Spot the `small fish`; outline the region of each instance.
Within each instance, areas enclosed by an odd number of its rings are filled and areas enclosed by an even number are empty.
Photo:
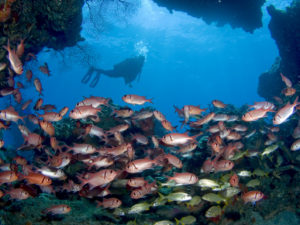
[[[128,214],[137,214],[142,212],[147,211],[150,209],[151,205],[151,204],[144,202],[140,203],[134,205],[129,209]]]
[[[227,105],[222,102],[218,100],[213,100],[212,103],[216,108],[225,108],[226,106]]]
[[[195,217],[190,215],[191,216],[187,216],[183,217],[179,220],[175,218],[176,224],[187,225],[193,224],[197,221]]]
[[[48,214],[57,215],[66,214],[70,212],[71,211],[71,207],[67,205],[63,204],[59,205],[56,205],[46,209],[41,212],[44,214]]]
[[[5,48],[8,52],[8,58],[10,62],[12,68],[16,74],[21,75],[23,72],[23,65],[21,61],[17,55],[15,50],[12,50],[10,47],[10,43],[8,39],[7,46],[3,46],[3,48]]]
[[[141,96],[130,94],[132,95],[124,95],[122,98],[123,101],[129,104],[136,105],[142,105],[146,103],[146,102],[153,103],[152,100],[153,99],[147,99],[143,96]]]
[[[175,128],[177,127],[173,127],[171,123],[172,122],[167,121],[169,120],[164,120],[162,121],[161,122],[162,126],[167,130],[172,132],[177,129]]]
[[[68,112],[69,108],[67,107],[63,107],[60,111],[59,113],[62,117]]]
[[[34,108],[34,110],[40,110],[43,103],[43,99],[41,98],[39,98],[36,102]]]
[[[161,122],[165,120],[166,120],[166,118],[160,111],[156,110],[154,111],[153,112],[154,116],[157,120]]]
[[[283,83],[284,82],[287,87],[291,88],[292,86],[292,82],[285,76],[281,73],[280,74],[280,75],[282,79]]]
[[[76,104],[76,107],[85,106],[92,106],[93,108],[97,108],[102,105],[106,105],[107,106],[110,100],[109,98],[100,97],[96,96],[92,96],[88,98],[86,98],[82,101]]]
[[[1,140],[0,138],[0,147],[1,149],[4,145],[5,144],[4,140]]]
[[[202,133],[199,134],[194,136],[188,136],[188,134],[186,133],[169,133],[171,134],[167,134],[161,138],[162,142],[168,145],[175,146],[182,145],[186,144],[190,142],[195,142],[197,137],[201,135]]]
[[[0,111],[0,119],[4,120],[5,121],[10,121],[17,122],[18,120],[22,120],[24,123],[24,118],[19,115],[12,106],[9,107],[5,109],[1,110]]]
[[[52,180],[48,177],[39,173],[35,173],[31,172],[27,175],[24,175],[23,178],[27,180],[30,184],[35,184],[43,186],[47,186],[51,184],[52,184]]]
[[[201,197],[199,196],[193,196],[191,200],[188,202],[186,204],[187,207],[193,207],[199,205],[202,201]]]
[[[250,203],[254,204],[258,201],[259,201],[264,198],[264,194],[262,192],[254,190],[255,191],[250,191],[245,193],[245,194],[242,195],[242,198],[245,204],[249,202],[252,202]]]
[[[30,198],[30,194],[25,190],[21,188],[14,188],[10,190],[5,193],[5,194],[10,196],[11,199],[22,200],[24,200],[28,198],[29,196]]]
[[[116,171],[109,169],[104,169],[94,173],[89,173],[84,176],[84,178],[78,177],[78,178],[81,182],[81,186],[82,188],[85,184],[89,184],[91,190],[92,189],[95,187],[104,185],[109,183],[115,179],[118,173]]]
[[[212,193],[208,193],[204,195],[203,194],[202,199],[209,202],[214,202],[219,203],[223,201],[224,202],[226,202],[226,199],[221,196],[217,194]]]
[[[17,174],[15,173],[17,172],[11,171],[3,171],[5,172],[0,172],[0,185],[7,183],[10,183],[16,181],[18,178]]]
[[[243,177],[249,177],[253,174],[251,172],[246,170],[241,170],[243,171],[239,171],[237,174],[238,176]]]
[[[158,221],[153,224],[154,225],[174,225],[174,223],[168,220],[161,220],[163,221]]]
[[[32,100],[31,99],[27,101],[22,105],[21,109],[24,110],[32,103]]]
[[[136,188],[144,186],[146,183],[147,185],[147,181],[142,177],[134,177],[136,178],[132,178],[128,180],[127,184],[128,186]]]
[[[238,187],[239,185],[239,179],[237,175],[238,174],[233,174],[230,178],[229,182],[232,187]]]
[[[198,127],[210,122],[213,118],[214,118],[215,114],[214,112],[211,112],[201,119],[194,122],[190,122],[190,126],[194,127]]]
[[[116,198],[109,198],[105,199],[105,197],[102,202],[98,201],[97,200],[98,205],[96,206],[102,206],[104,208],[114,209],[120,207],[122,203],[122,201]]]
[[[139,173],[145,171],[143,170],[151,169],[155,164],[156,166],[156,161],[148,158],[143,158],[145,159],[139,159],[129,162],[126,166],[126,172],[131,173]]]
[[[269,109],[273,110],[275,107],[276,106],[272,103],[267,101],[262,101],[264,102],[255,102],[254,105],[250,105],[249,108],[260,109],[265,109],[265,110]]]
[[[273,119],[273,123],[274,125],[278,125],[285,122],[295,111],[295,107],[300,104],[300,102],[296,102],[298,101],[298,96],[297,96],[293,104],[291,104],[288,102],[285,106],[278,110]]]
[[[189,201],[193,198],[192,197],[190,194],[183,192],[174,192],[167,195],[168,196],[163,196],[163,195],[159,193],[160,198],[165,199],[166,199],[170,202],[173,201],[182,202]]]
[[[205,217],[208,218],[216,218],[221,216],[222,214],[222,210],[220,206],[213,206],[209,208],[205,213]]]
[[[219,185],[215,180],[207,179],[204,178],[199,180],[197,185],[203,188],[210,188],[219,187]]]
[[[62,120],[62,116],[58,113],[54,112],[46,112],[43,114],[38,114],[38,116],[43,118],[45,121],[52,122],[56,122]]]
[[[186,172],[182,172],[184,173],[174,173],[173,177],[169,177],[168,180],[170,181],[174,180],[177,184],[184,185],[189,185],[194,184],[198,182],[198,178],[195,174]]]
[[[18,44],[16,53],[19,58],[21,58],[23,56],[24,52],[24,40],[26,39],[21,39],[20,43]]]
[[[69,116],[70,118],[75,119],[84,119],[91,116],[97,116],[98,112],[102,111],[100,110],[102,109],[95,108],[91,105],[86,105],[88,106],[78,106],[72,110],[70,111]]]
[[[239,188],[235,187],[227,187],[226,189],[221,192],[221,196],[227,199],[231,198],[236,195],[240,193],[241,192]]]
[[[259,109],[255,109],[250,111],[246,113],[242,116],[242,120],[246,122],[250,122],[257,121],[259,119],[266,117],[267,112],[271,112],[274,111],[270,109],[258,108]]]
[[[253,179],[251,180],[246,183],[246,187],[250,187],[253,188],[259,186],[261,183],[259,179]]]
[[[37,170],[38,171],[44,175],[48,177],[62,180],[66,178],[66,176],[63,170],[59,169],[46,167],[43,167]]]
[[[269,146],[266,148],[264,150],[261,154],[261,156],[268,155],[273,152],[279,148],[279,145],[278,144],[274,144],[274,145]]]
[[[291,144],[291,149],[292,151],[296,151],[300,150],[300,139],[299,139],[295,141],[294,141],[292,145]]]
[[[50,76],[50,73],[49,68],[47,63],[45,61],[44,65],[39,67],[39,69],[42,73],[47,75]]]
[[[0,64],[0,71],[4,70],[6,68],[7,64],[2,62]]]
[[[40,82],[39,78],[35,78],[34,80],[34,84],[37,91],[38,93],[39,91],[39,95],[42,95],[43,88],[42,87],[41,80]]]
[[[282,92],[285,96],[292,96],[296,93],[296,89],[291,87],[290,87],[283,89]]]

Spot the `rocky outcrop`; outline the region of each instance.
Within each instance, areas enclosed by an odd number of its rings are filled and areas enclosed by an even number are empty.
[[[194,17],[201,18],[207,23],[210,24],[214,22],[219,26],[222,26],[228,23],[234,28],[242,28],[246,31],[251,33],[257,28],[262,27],[262,15],[261,6],[264,4],[265,0],[214,0],[216,1],[206,0],[153,0],[160,6],[165,7],[169,9],[170,11],[174,10],[181,11],[185,12]]]
[[[44,47],[48,47],[58,50],[68,46],[74,46],[78,41],[82,39],[80,35],[82,19],[82,7],[84,3],[84,0],[55,0],[51,1],[45,0],[34,1],[24,0],[10,0],[6,1],[0,1],[0,7],[5,14],[0,14],[0,46],[5,45],[9,39],[14,47],[19,43],[21,39],[26,38],[25,53],[31,52],[36,53]],[[0,50],[0,63],[4,59],[6,52],[2,47]]]
[[[300,80],[300,23],[300,0],[294,0],[291,6],[284,11],[275,9],[276,8],[272,5],[267,8],[269,13],[271,16],[271,20],[269,26],[272,38],[275,40],[279,51],[280,58],[281,58],[280,62],[276,62],[277,66],[273,67],[270,71],[261,75],[259,79],[259,84],[258,91],[259,95],[267,99],[269,99],[275,96],[279,96],[281,91],[283,87],[283,83],[280,77],[280,73],[282,73],[286,76],[295,84]]]

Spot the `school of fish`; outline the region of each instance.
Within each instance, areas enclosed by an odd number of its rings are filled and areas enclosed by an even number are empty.
[[[9,67],[3,63],[1,69],[9,70],[7,81],[9,87],[1,90],[1,96],[5,98],[13,97],[15,101],[8,107],[0,109],[0,129],[4,131],[12,126],[17,126],[24,139],[24,144],[16,150],[16,156],[9,162],[4,162],[1,158],[0,171],[0,196],[19,201],[32,197],[32,187],[55,196],[59,192],[76,193],[83,198],[94,199],[96,206],[111,210],[115,215],[122,216],[139,213],[168,204],[186,204],[188,208],[207,203],[212,205],[205,213],[205,218],[213,220],[220,218],[226,209],[226,205],[234,199],[253,204],[263,199],[267,193],[260,191],[259,168],[253,168],[253,171],[243,170],[238,166],[244,158],[251,160],[262,160],[281,148],[280,126],[290,120],[297,120],[298,124],[292,132],[293,141],[289,147],[291,153],[300,150],[300,123],[298,110],[300,104],[298,100],[299,84],[294,87],[291,81],[281,73],[281,77],[286,86],[282,93],[282,99],[277,96],[274,102],[256,102],[246,111],[230,111],[230,106],[219,100],[213,100],[210,109],[192,105],[185,105],[180,108],[173,106],[187,132],[178,132],[177,127],[172,125],[163,113],[150,107],[142,108],[138,111],[132,110],[129,105],[152,106],[152,99],[133,94],[127,94],[122,97],[125,106],[121,107],[112,104],[112,100],[104,97],[91,96],[79,101],[71,110],[67,107],[57,110],[54,104],[44,104],[42,83],[29,69],[23,74],[23,65],[20,59],[24,52],[24,40],[21,40],[15,51],[9,42],[4,47],[8,52]],[[59,138],[56,133],[56,125],[67,119],[75,121],[74,133],[76,138],[68,142]],[[34,86],[40,97],[32,107],[32,99],[25,100],[21,97],[24,86],[20,80],[26,80]],[[50,206],[40,213],[44,214],[68,214],[72,209],[68,204]],[[157,221],[152,224],[193,224],[197,219],[193,216],[188,216],[174,222],[166,220]],[[76,175],[70,176],[65,172],[66,168],[80,161],[83,169],[76,171]],[[35,150],[34,160],[30,162],[26,159],[18,155],[19,151]],[[133,205],[123,205],[124,194],[118,195],[113,192],[119,189],[126,190],[126,197],[132,199]],[[106,112],[115,125],[108,127],[100,127]],[[49,64],[45,63],[38,68],[43,74],[50,76]],[[259,138],[263,140],[263,144],[254,149],[248,147]],[[257,128],[255,124],[266,119],[268,126]],[[172,189],[169,193],[161,193],[164,187]],[[0,140],[0,148],[5,148],[5,140]],[[160,133],[154,133],[154,126],[160,127]],[[197,194],[192,196],[188,188],[193,188]],[[29,107],[36,113],[25,114]],[[256,178],[244,183],[244,177]],[[189,166],[191,158],[198,163]],[[218,177],[222,173],[221,178],[212,180],[211,176]],[[36,128],[29,129],[28,124]],[[19,80],[15,85],[15,77]],[[146,170],[148,176],[144,176]]]

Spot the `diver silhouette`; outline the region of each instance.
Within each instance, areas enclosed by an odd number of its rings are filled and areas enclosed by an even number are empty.
[[[145,57],[141,55],[135,57],[126,59],[123,61],[119,63],[114,65],[112,70],[108,70],[98,69],[94,67],[91,66],[85,75],[82,79],[81,82],[85,84],[88,83],[94,73],[95,73],[95,77],[91,82],[89,86],[93,88],[96,86],[99,81],[101,73],[102,74],[115,78],[122,77],[123,77],[126,85],[129,84],[130,87],[132,87],[131,82],[135,80],[137,76],[141,74],[143,65],[144,65]]]

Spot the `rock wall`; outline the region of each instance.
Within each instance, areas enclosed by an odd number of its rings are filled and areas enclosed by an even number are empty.
[[[272,5],[267,8],[268,12],[271,16],[271,20],[269,24],[269,28],[271,33],[272,38],[275,40],[279,51],[280,58],[281,58],[280,62],[274,62],[277,64],[276,69],[273,68],[268,72],[262,74],[259,79],[259,84],[258,91],[259,95],[267,99],[270,99],[274,96],[279,96],[281,91],[283,87],[283,83],[280,77],[281,72],[291,80],[293,84],[297,84],[300,79],[300,11],[300,0],[294,0],[290,7],[287,8],[286,11],[278,10]]]
[[[261,7],[265,2],[265,0],[171,0],[152,0],[160,6],[168,8],[170,11],[174,10],[181,11],[185,12],[194,17],[201,18],[207,23],[210,24],[214,22],[219,26],[223,26],[223,25],[228,23],[234,28],[241,28],[248,32],[253,32],[257,28],[262,27],[262,14]]]

